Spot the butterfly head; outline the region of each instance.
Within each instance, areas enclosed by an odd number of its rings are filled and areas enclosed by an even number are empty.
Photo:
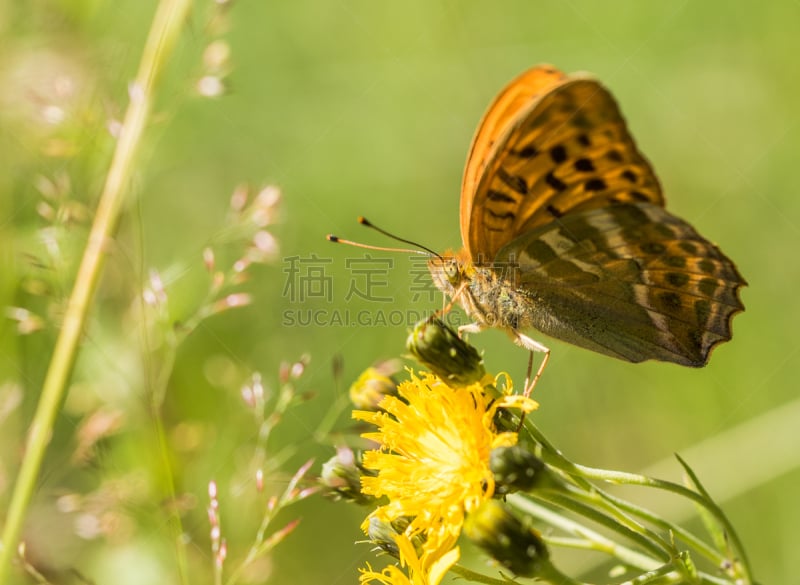
[[[431,257],[428,261],[428,268],[430,272],[434,283],[437,288],[452,298],[456,293],[468,283],[472,281],[475,275],[475,269],[464,251],[459,253],[445,253],[444,255]]]

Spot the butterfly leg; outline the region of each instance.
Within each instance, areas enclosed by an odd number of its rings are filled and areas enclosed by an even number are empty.
[[[464,336],[464,334],[474,333],[478,333],[486,329],[486,326],[479,323],[469,323],[471,324],[463,325],[458,327],[458,333],[460,338]]]
[[[515,343],[530,351],[523,395],[529,397],[534,387],[538,381],[549,360],[550,352],[549,348],[529,337],[517,331],[513,332]],[[531,378],[533,363],[534,352],[543,353],[544,357],[535,375]]]

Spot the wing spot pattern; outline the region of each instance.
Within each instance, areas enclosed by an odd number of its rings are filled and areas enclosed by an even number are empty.
[[[539,154],[539,150],[535,146],[531,144],[526,146],[521,149],[513,152],[519,157],[522,158],[531,159],[535,157]]]
[[[546,206],[546,210],[556,219],[562,217],[563,214],[554,206],[550,204]]]
[[[594,178],[586,181],[584,187],[586,191],[602,191],[607,189],[607,183],[602,179],[598,178]]]
[[[498,169],[497,174],[498,178],[510,188],[521,195],[527,195],[529,190],[527,183],[523,177],[509,174],[503,167]]]
[[[517,199],[503,192],[495,190],[489,190],[487,193],[487,198],[492,201],[500,203],[513,204],[517,203]]]
[[[638,178],[637,174],[631,170],[627,169],[620,175],[629,182],[634,184],[637,182]]]
[[[545,177],[545,180],[548,185],[555,190],[560,192],[566,190],[567,186],[564,182],[557,178],[553,174],[550,170]]]
[[[494,218],[500,220],[508,220],[508,219],[512,220],[516,217],[514,213],[510,211],[505,212],[501,213],[498,213],[487,208],[486,212]]]
[[[551,158],[555,164],[561,164],[568,159],[566,148],[562,145],[556,145],[550,149],[550,154]]]
[[[666,274],[666,280],[669,284],[678,288],[683,288],[687,284],[689,280],[689,276],[687,274],[678,272],[670,272]]]

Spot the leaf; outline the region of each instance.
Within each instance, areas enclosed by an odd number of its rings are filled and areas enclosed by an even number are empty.
[[[727,534],[707,508],[696,503],[694,503],[700,517],[714,544],[719,551],[726,555],[730,555],[730,548]],[[686,474],[685,482],[687,486],[695,490],[704,498],[710,502],[714,503],[711,497],[687,462],[676,453],[675,456],[683,468]]]

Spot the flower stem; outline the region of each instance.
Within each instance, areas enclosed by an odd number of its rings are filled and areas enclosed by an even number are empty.
[[[743,547],[736,531],[723,512],[716,503],[700,494],[679,484],[631,473],[603,470],[574,464],[575,468],[586,477],[622,485],[637,485],[655,488],[673,493],[684,497],[703,507],[718,521],[725,531],[739,557],[742,574],[746,582],[750,583],[750,575],[749,564]]]
[[[520,494],[513,494],[508,497],[508,501],[515,507],[541,520],[545,523],[582,538],[591,543],[587,548],[613,556],[625,564],[647,571],[655,569],[660,563],[658,559],[622,545],[571,519]],[[552,543],[550,538],[544,537],[547,542]]]
[[[115,231],[123,201],[127,194],[135,158],[151,107],[155,85],[176,41],[192,0],[162,0],[154,16],[135,81],[130,90],[130,101],[120,135],[106,179],[95,216],[43,386],[37,409],[30,427],[24,456],[14,488],[2,536],[2,549],[0,553],[0,583],[7,583],[10,569],[47,446],[51,438],[54,421],[63,401],[68,380],[75,362],[88,310],[96,289],[109,241]]]
[[[647,518],[663,528],[674,528],[671,524],[651,514],[649,518],[646,512],[633,506],[620,506],[620,501],[591,484],[589,480],[601,481],[621,485],[635,485],[654,488],[670,492],[684,497],[706,509],[722,526],[737,555],[739,575],[745,584],[751,582],[749,565],[744,549],[738,536],[730,522],[716,503],[709,498],[682,485],[637,474],[592,468],[571,462],[556,449],[533,423],[528,420],[525,423],[525,429],[535,441],[543,447],[543,460],[570,476],[577,486],[606,500],[611,504],[640,517]],[[713,560],[719,560],[720,556],[707,546],[702,546],[698,549],[707,557]],[[686,531],[680,530],[680,535],[684,536]],[[697,539],[687,539],[693,544]]]
[[[557,585],[585,585],[584,583],[573,579],[567,575],[563,574],[548,561],[542,560],[540,569],[535,578],[537,582],[551,583]],[[471,570],[461,565],[454,565],[450,571],[471,582],[480,583],[487,585],[507,585],[518,582],[504,576],[500,579],[488,576]]]
[[[631,515],[642,519],[660,528],[665,532],[671,532],[677,539],[681,540],[693,548],[717,566],[722,566],[726,559],[726,557],[691,533],[682,527],[672,522],[668,521],[645,509],[607,493],[598,491],[598,494],[606,501]]]
[[[509,580],[505,579],[500,579],[481,574],[466,568],[466,567],[457,564],[450,568],[451,572],[458,575],[468,581],[479,583],[486,585],[509,585]]]
[[[630,522],[628,518],[622,518],[619,514],[614,518],[602,512],[596,504],[596,501],[582,501],[577,493],[570,496],[553,492],[536,491],[531,497],[571,511],[611,530],[621,536],[634,542],[650,554],[664,562],[670,558],[669,543],[664,541],[640,525]]]
[[[574,579],[558,570],[553,564],[548,561],[545,561],[541,564],[539,572],[536,576],[536,579],[541,581],[555,585],[585,585],[585,583]]]

